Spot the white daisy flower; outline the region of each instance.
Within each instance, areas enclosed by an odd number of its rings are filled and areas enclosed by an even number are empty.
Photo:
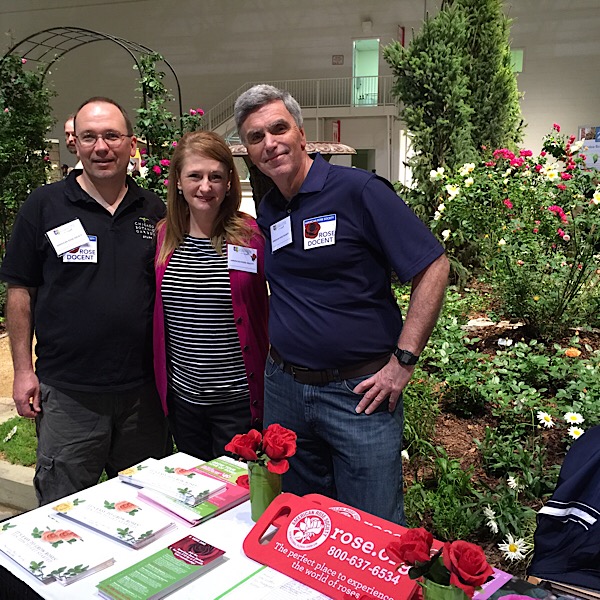
[[[593,195],[592,202],[592,203],[596,205],[600,204],[600,189],[596,189]]]
[[[581,414],[573,412],[569,412],[565,413],[564,418],[567,423],[579,424],[583,423],[585,419],[583,417]]]
[[[465,179],[464,184],[465,187],[469,187],[473,185],[474,184],[474,180],[473,177],[469,177]]]
[[[520,487],[518,482],[518,478],[514,477],[512,475],[508,477],[507,481],[508,487],[512,489],[512,490],[516,490],[518,491]]]
[[[441,214],[439,211],[435,211],[435,213],[433,219],[434,220],[436,221],[440,219],[442,215]]]
[[[578,439],[580,436],[584,434],[584,430],[583,429],[576,426],[571,426],[568,430],[568,434],[574,439]]]
[[[451,234],[451,230],[447,229],[443,231],[442,231],[441,235],[443,240],[446,241],[447,241]]]
[[[440,213],[444,211],[445,209],[446,208],[444,203],[441,203],[437,208],[437,209]]]
[[[406,450],[402,450],[401,454],[402,460],[408,461],[410,460],[408,451],[405,449]]]
[[[506,241],[502,238],[498,241],[498,245],[500,246],[502,246],[506,245]]]
[[[496,519],[496,514],[494,510],[488,505],[483,509],[483,512],[484,516],[488,519]]]
[[[516,539],[510,534],[508,534],[506,541],[503,543],[498,544],[499,549],[504,553],[505,558],[512,561],[524,559],[531,549],[531,546],[521,538]]]
[[[547,428],[551,428],[555,425],[551,415],[543,411],[538,411],[537,416],[538,421],[539,420],[540,424]]]

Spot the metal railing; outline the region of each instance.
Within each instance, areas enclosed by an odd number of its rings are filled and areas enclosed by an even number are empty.
[[[380,106],[388,106],[396,104],[391,92],[394,77],[390,76],[354,77],[324,79],[283,80],[263,82],[288,91],[299,103],[302,108],[351,107]],[[254,86],[258,82],[247,82],[205,113],[204,128],[212,131],[233,117],[233,110],[236,99],[244,92]]]

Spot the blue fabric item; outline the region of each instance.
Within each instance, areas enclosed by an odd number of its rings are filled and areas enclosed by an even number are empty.
[[[596,426],[587,431],[575,441],[566,456],[561,469],[558,483],[552,497],[538,513],[534,554],[529,573],[541,578],[593,589],[600,590],[600,426]]]
[[[403,409],[401,399],[393,413],[389,413],[387,401],[375,412],[369,415],[356,413],[355,408],[362,396],[353,392],[353,388],[371,375],[318,386],[297,383],[291,375],[283,371],[269,355],[265,371],[265,427],[275,422],[297,433],[297,453],[289,459],[290,469],[283,475],[283,490],[301,496],[310,493],[319,493],[398,524],[405,525],[402,489],[402,449]]]
[[[259,207],[258,223],[266,238],[265,270],[271,291],[269,326],[270,341],[287,362],[315,370],[346,367],[392,351],[396,344],[402,327],[402,318],[391,289],[392,268],[403,282],[409,281],[443,254],[443,248],[429,230],[398,196],[389,182],[363,170],[330,165],[318,154],[297,195],[288,204],[276,187],[266,194]],[[329,215],[336,216],[335,244],[303,247],[313,241],[305,221]],[[270,226],[287,217],[291,217],[292,243],[272,252]]]

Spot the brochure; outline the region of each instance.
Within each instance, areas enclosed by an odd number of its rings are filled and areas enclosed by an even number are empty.
[[[159,600],[199,577],[224,561],[224,551],[213,546],[192,535],[189,535],[101,582],[97,585],[99,596],[111,600]]]

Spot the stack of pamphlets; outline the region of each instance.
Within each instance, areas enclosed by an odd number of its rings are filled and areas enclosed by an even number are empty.
[[[135,486],[153,490],[169,496],[189,506],[194,506],[206,499],[210,495],[225,488],[225,482],[207,476],[194,468],[203,461],[183,453],[177,453],[160,460],[150,459],[118,473],[120,479]]]
[[[100,582],[97,586],[99,595],[109,600],[159,600],[196,579],[206,572],[224,561],[224,552],[192,535],[188,536],[153,554],[139,562]]]
[[[95,497],[85,499],[74,495],[66,498],[52,508],[58,518],[74,523],[108,537],[113,540],[136,549],[144,547],[175,526],[173,522],[161,516],[147,507],[141,507],[119,496],[118,490],[104,493],[100,489]]]
[[[225,484],[224,488],[212,494],[204,501],[193,507],[159,492],[149,489],[141,489],[138,493],[139,499],[146,502],[187,526],[194,526],[212,517],[222,513],[240,504],[249,498],[249,487],[237,483],[239,478],[247,475],[247,465],[225,456],[223,456],[197,466],[196,471]]]
[[[112,565],[114,560],[110,543],[99,540],[92,534],[80,527],[65,528],[60,521],[42,513],[36,512],[12,521],[6,521],[0,524],[0,550],[31,575],[42,583],[46,584],[57,581],[63,585],[67,585]]]

